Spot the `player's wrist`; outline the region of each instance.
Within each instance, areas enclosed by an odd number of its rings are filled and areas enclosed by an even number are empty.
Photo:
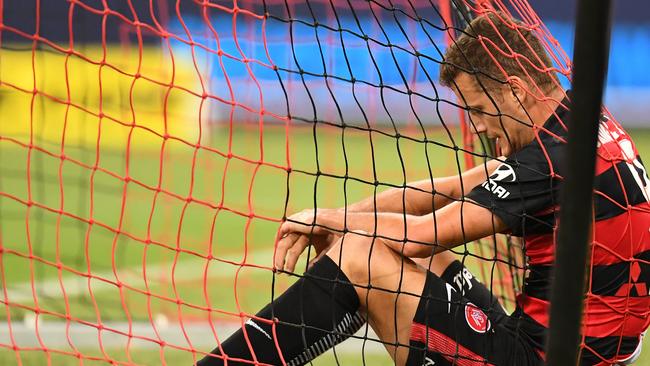
[[[334,234],[340,234],[343,230],[343,225],[346,212],[345,208],[336,208],[332,209],[320,209],[317,214],[316,219],[317,224],[324,229]]]

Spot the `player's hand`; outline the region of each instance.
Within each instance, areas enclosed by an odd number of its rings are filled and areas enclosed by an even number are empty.
[[[330,233],[320,234],[304,234],[295,232],[291,232],[280,238],[277,244],[274,259],[274,269],[289,272],[294,272],[296,264],[300,256],[309,245],[313,246],[316,255],[308,262],[308,269],[325,254],[327,250],[338,238],[338,236]]]
[[[314,235],[324,235],[329,232],[324,227],[320,226],[316,215],[317,211],[312,209],[306,209],[287,217],[280,227],[278,233],[279,237],[284,237],[290,233],[294,233]],[[323,215],[332,210],[322,209],[318,208],[318,216],[319,215]]]
[[[299,212],[290,216],[283,222],[278,231],[276,249],[274,259],[274,263],[275,269],[291,272],[295,269],[295,265],[299,257],[308,245],[312,244],[316,250],[317,256],[310,261],[310,265],[317,260],[325,253],[327,248],[333,243],[337,235],[329,232],[326,228],[320,225],[316,213],[320,216],[335,212],[337,210],[329,210],[320,208],[318,211],[310,209]]]

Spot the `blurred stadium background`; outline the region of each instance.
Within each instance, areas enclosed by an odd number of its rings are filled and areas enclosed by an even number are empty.
[[[2,289],[0,319],[0,364],[55,365],[106,363],[190,364],[198,351],[208,351],[240,322],[240,313],[253,313],[294,280],[285,276],[274,276],[270,269],[275,230],[283,215],[306,207],[331,207],[354,201],[385,188],[413,180],[455,173],[465,165],[457,111],[447,102],[450,92],[436,88],[437,63],[376,43],[368,43],[356,34],[332,32],[299,20],[317,18],[321,24],[334,24],[398,46],[412,41],[420,53],[439,57],[445,34],[434,27],[425,28],[383,8],[334,15],[325,2],[296,2],[271,2],[270,13],[278,15],[262,22],[262,5],[239,1],[241,11],[232,13],[233,2],[221,1],[207,13],[192,1],[155,1],[153,13],[148,2],[112,1],[0,1],[0,274]],[[650,19],[650,3],[615,2],[615,17],[605,104],[632,134],[643,157],[650,156],[650,72]],[[570,0],[529,1],[568,56],[572,54],[574,4]],[[390,364],[377,341],[357,339],[314,364]],[[567,58],[557,54],[557,68],[567,71]],[[424,4],[417,5],[423,17],[436,17]],[[419,93],[415,98],[404,92],[404,84]],[[489,279],[490,265],[476,269]],[[139,23],[166,30],[158,35]],[[468,261],[477,263],[479,255],[474,248]],[[639,364],[650,362],[647,350]]]

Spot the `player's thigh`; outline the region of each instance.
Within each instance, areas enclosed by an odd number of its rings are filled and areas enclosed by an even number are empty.
[[[410,350],[406,365],[451,365],[460,364],[505,366],[510,365],[539,365],[541,361],[528,344],[509,326],[510,318],[503,312],[492,312],[488,314],[464,298],[448,283],[429,272],[422,296],[415,314],[410,332]]]

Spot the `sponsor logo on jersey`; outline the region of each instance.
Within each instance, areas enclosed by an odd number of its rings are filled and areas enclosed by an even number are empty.
[[[636,261],[631,264],[630,271],[630,282],[623,284],[617,291],[615,296],[625,297],[632,296],[637,297],[650,295],[650,292],[648,288],[646,283],[642,281],[643,276],[643,272],[641,265]]]
[[[465,307],[465,317],[468,324],[471,329],[478,333],[484,333],[490,329],[491,325],[490,321],[485,313],[480,309],[471,303],[467,303]]]
[[[512,182],[516,181],[516,175],[514,169],[509,165],[503,162],[483,184],[482,182],[482,187],[491,192],[501,199],[507,198],[511,193],[498,183],[500,182]]]

